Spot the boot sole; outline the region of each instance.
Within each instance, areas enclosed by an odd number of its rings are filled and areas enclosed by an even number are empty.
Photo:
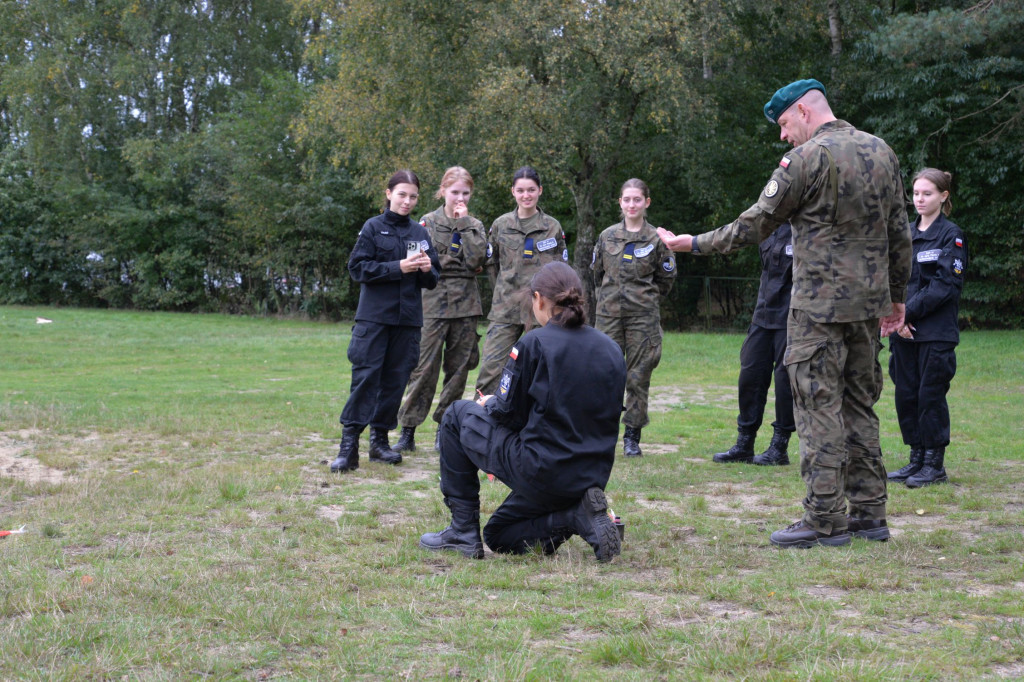
[[[396,459],[385,458],[377,457],[373,455],[369,455],[369,461],[373,462],[380,463],[395,465],[401,464],[403,458],[400,456]]]
[[[755,457],[751,456],[750,458],[738,458],[720,459],[716,457],[713,457],[713,461],[716,463],[724,463],[728,464],[737,463],[752,463]]]
[[[593,531],[597,539],[595,554],[599,562],[608,562],[621,553],[621,543],[617,529],[607,513],[607,500],[603,490],[596,486],[587,490],[583,497],[583,502],[587,511],[591,516]]]
[[[452,551],[461,554],[465,557],[475,559],[484,559],[484,551],[482,547],[469,549],[461,545],[446,544],[439,546],[432,546],[425,544],[420,540],[419,547],[432,551]]]
[[[331,473],[341,473],[358,470],[358,465],[354,466],[348,467],[337,467],[339,468],[331,467],[330,470]]]
[[[805,549],[813,547],[817,545],[834,546],[842,546],[851,543],[851,533],[845,533],[837,536],[818,538],[813,540],[805,539],[790,541],[778,541],[772,536],[769,541],[774,545],[784,549],[797,548]]]

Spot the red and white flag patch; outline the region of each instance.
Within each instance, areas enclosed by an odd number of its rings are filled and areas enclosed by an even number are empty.
[[[958,237],[955,239],[955,243],[956,247],[961,248],[963,247],[963,240]]]
[[[514,360],[516,360],[518,356],[518,349],[515,347],[513,347],[509,355]]]
[[[780,161],[779,165],[785,169],[787,169],[790,164],[791,160],[788,156],[784,156]]]

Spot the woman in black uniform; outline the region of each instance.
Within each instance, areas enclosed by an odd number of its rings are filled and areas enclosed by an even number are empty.
[[[967,259],[967,248],[962,230],[946,217],[951,211],[950,192],[951,174],[927,167],[915,176],[913,187],[914,204],[919,216],[913,229],[913,267],[906,295],[905,325],[890,336],[890,376],[894,383],[895,404],[903,440],[911,449],[909,464],[888,475],[889,480],[903,482],[910,488],[948,481],[944,466],[944,452],[950,441],[950,419],[946,396],[956,369],[955,348],[959,340],[958,313]]]
[[[452,513],[451,526],[439,532],[423,534],[419,545],[430,550],[455,550],[468,557],[484,558],[479,522],[479,470],[492,474],[513,490],[484,527],[484,539],[494,552],[519,554],[538,546],[548,555],[576,533],[590,543],[599,561],[609,561],[621,551],[618,534],[608,514],[604,488],[612,471],[626,374],[622,352],[612,339],[585,324],[585,302],[579,277],[568,265],[556,261],[543,266],[533,277],[530,286],[533,313],[541,326],[523,335],[513,346],[501,375],[496,395],[482,396],[477,402],[462,400],[453,403],[442,419],[440,466],[442,494]]]
[[[387,207],[383,213],[368,220],[361,229],[347,265],[352,279],[360,284],[360,296],[347,355],[352,365],[350,394],[340,418],[343,433],[338,456],[330,465],[332,473],[358,469],[358,438],[368,423],[371,427],[369,460],[392,464],[399,464],[403,458],[389,446],[388,431],[397,426],[397,415],[405,387],[418,359],[421,327],[423,323],[421,290],[435,288],[441,266],[426,229],[408,217],[418,202],[419,180],[413,171],[403,170],[395,173],[386,187]]]

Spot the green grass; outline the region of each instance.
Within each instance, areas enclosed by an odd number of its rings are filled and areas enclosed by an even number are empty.
[[[664,358],[654,377],[652,422],[643,432],[644,458],[618,461],[608,489],[613,508],[628,524],[623,555],[603,566],[577,537],[552,556],[491,556],[480,562],[418,549],[418,536],[448,523],[438,488],[432,426],[424,425],[417,438],[420,449],[398,468],[367,463],[348,476],[328,474],[340,432],[337,420],[348,390],[348,325],[212,316],[0,307],[0,529],[25,526],[28,533],[0,539],[0,679],[266,679],[275,678],[522,679],[976,680],[1024,677],[1024,333],[967,332],[958,351],[959,370],[950,394],[954,435],[946,463],[953,484],[916,490],[890,487],[889,518],[895,537],[886,545],[857,540],[850,547],[781,551],[770,547],[767,534],[799,517],[803,487],[797,466],[770,468],[712,465],[711,454],[730,445],[735,433],[739,335],[677,334],[666,336]],[[888,384],[878,406],[887,467],[900,467],[905,459]],[[505,488],[483,480],[483,520],[503,500]],[[767,426],[757,444],[767,446]]]

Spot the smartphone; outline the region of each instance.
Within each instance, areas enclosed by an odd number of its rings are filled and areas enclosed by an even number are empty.
[[[421,251],[421,244],[417,241],[408,241],[407,244],[407,257],[412,257],[418,255]]]

